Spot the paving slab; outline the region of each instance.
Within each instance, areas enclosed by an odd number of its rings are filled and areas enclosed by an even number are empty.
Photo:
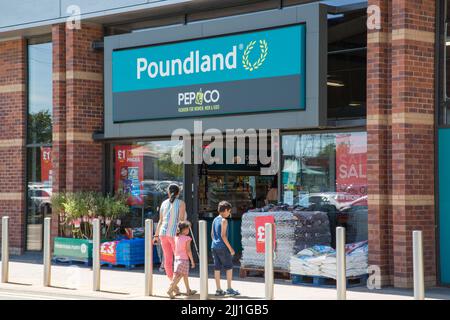
[[[144,269],[132,270],[125,270],[102,268],[101,273],[101,292],[92,291],[93,273],[91,268],[83,266],[65,265],[52,265],[52,287],[43,287],[43,266],[37,260],[32,262],[23,259],[19,262],[15,261],[10,262],[10,283],[0,285],[0,299],[14,298],[19,299],[37,298],[48,299],[104,299],[129,300],[144,299],[152,300],[157,299],[168,299],[166,292],[169,285],[169,279],[156,268],[153,278],[154,288],[154,297],[144,297]],[[336,300],[336,292],[335,288],[322,288],[294,285],[288,280],[276,280],[274,288],[275,299],[290,300]],[[209,283],[210,299],[245,300],[264,300],[264,279],[250,277],[243,279],[235,278],[233,287],[242,293],[241,297],[216,298],[213,294],[215,290],[215,283],[211,276]],[[347,293],[348,300],[413,300],[413,291],[393,288],[385,288],[381,290],[370,290],[364,287],[350,288]],[[427,291],[427,299],[450,299],[450,288],[434,288]],[[200,284],[198,275],[195,271],[190,279],[191,288],[198,290]],[[191,297],[181,296],[176,299],[199,300],[198,294]],[[183,283],[179,287],[184,290]]]

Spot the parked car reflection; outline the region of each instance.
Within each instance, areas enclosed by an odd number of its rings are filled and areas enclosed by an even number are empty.
[[[133,227],[141,227],[146,219],[151,219],[155,222],[158,222],[159,218],[159,209],[161,204],[167,197],[167,189],[170,184],[174,183],[179,185],[182,189],[183,185],[181,182],[168,180],[142,180],[139,196],[135,197],[130,201],[131,205],[131,212],[125,217],[123,219],[124,224]]]
[[[52,189],[50,185],[39,183],[30,183],[28,186],[28,208],[29,212],[28,217],[28,223],[35,224],[42,223],[43,221],[44,215],[51,213],[51,201]]]
[[[368,201],[367,195],[360,195],[357,197],[353,194],[338,192],[325,192],[321,193],[313,193],[309,194],[305,193],[293,200],[306,211],[317,211],[326,212],[329,218],[333,247],[335,243],[335,230],[337,226],[342,226],[346,228],[346,242],[351,243],[368,240]],[[343,201],[343,199],[352,199],[356,198],[355,200],[347,201]]]

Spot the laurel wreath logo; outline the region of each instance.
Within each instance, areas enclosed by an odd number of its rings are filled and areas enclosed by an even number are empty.
[[[247,70],[251,71],[251,72],[260,68],[263,64],[267,57],[268,53],[268,45],[266,40],[261,40],[259,41],[260,51],[260,56],[258,60],[254,63],[249,62],[249,56],[251,52],[256,44],[256,40],[249,43],[244,51],[242,63],[243,63],[243,67]]]

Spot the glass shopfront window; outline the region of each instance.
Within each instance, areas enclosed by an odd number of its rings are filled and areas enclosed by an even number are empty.
[[[28,46],[28,91],[29,95],[28,102],[28,144],[45,143],[51,143],[52,139],[52,43],[46,43],[32,44]]]
[[[28,194],[28,201],[27,205],[28,209],[27,224],[27,250],[42,250],[42,245],[43,221],[45,217],[51,214],[51,204],[50,200],[52,192],[52,175],[51,152],[51,147],[35,147],[27,149]]]
[[[170,184],[174,183],[179,185],[183,192],[184,172],[184,168],[182,164],[175,164],[172,160],[172,154],[182,152],[183,148],[183,142],[171,141],[149,141],[147,142],[138,142],[130,144],[117,144],[113,146],[114,153],[113,162],[114,192],[129,194],[128,202],[132,209],[131,213],[123,223],[126,227],[138,227],[143,225],[143,221],[147,218],[154,219],[155,223],[159,217],[159,208],[161,204],[167,197],[167,189]]]
[[[445,1],[441,1],[440,6],[442,8],[441,12],[440,31],[440,52],[442,56],[440,63],[440,68],[439,68],[441,84],[440,89],[440,125],[448,125],[450,122],[450,114],[449,110],[450,102],[450,23],[450,4],[448,0]]]
[[[336,226],[345,226],[347,233],[347,243],[353,243],[368,240],[367,201],[367,173],[366,169],[367,157],[367,134],[363,132],[348,132],[346,133],[333,133],[286,135],[282,137],[282,202],[291,206],[295,206],[299,211],[321,211],[327,214],[330,227],[331,239],[330,244],[334,247]]]
[[[27,250],[42,250],[43,221],[46,216],[51,214],[50,198],[52,193],[52,165],[51,158],[52,150],[51,146],[52,138],[52,43],[48,42],[40,43],[30,42],[28,46],[28,101],[27,146]]]
[[[358,11],[335,15],[330,15],[328,21],[328,60],[327,89],[328,95],[328,119],[331,121],[364,119],[366,116],[366,105],[367,41],[367,15],[366,10],[360,10]]]

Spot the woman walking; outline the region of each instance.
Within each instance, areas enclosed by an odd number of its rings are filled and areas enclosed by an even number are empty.
[[[174,259],[175,249],[175,239],[177,232],[179,222],[186,221],[186,207],[185,202],[179,199],[180,191],[179,185],[171,184],[168,188],[168,193],[169,199],[165,200],[161,205],[160,212],[160,218],[156,230],[154,238],[154,244],[160,241],[164,258],[164,268],[167,276],[172,282],[173,278]],[[177,294],[180,292],[177,286],[173,291]]]

